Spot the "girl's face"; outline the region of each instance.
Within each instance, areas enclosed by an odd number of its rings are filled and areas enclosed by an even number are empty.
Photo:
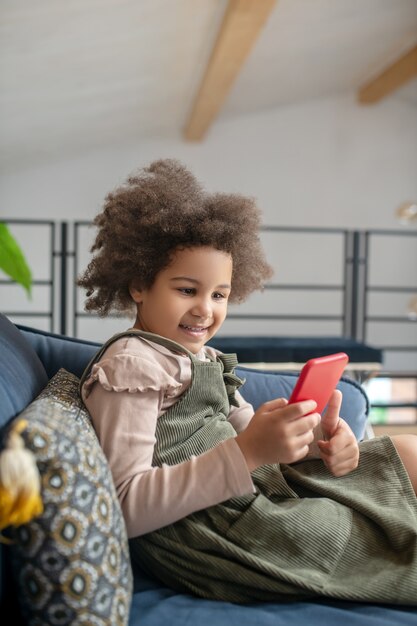
[[[228,254],[210,247],[197,247],[177,250],[169,266],[159,272],[152,286],[148,289],[130,289],[130,293],[137,306],[137,314],[135,328],[154,333],[177,342],[195,354],[214,336],[221,326],[226,316],[228,300],[231,289],[232,267],[232,257]]]

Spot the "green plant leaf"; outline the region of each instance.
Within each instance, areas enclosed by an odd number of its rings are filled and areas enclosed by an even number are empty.
[[[0,269],[13,280],[24,287],[30,298],[31,294],[32,277],[31,272],[24,255],[20,247],[6,225],[0,222]]]

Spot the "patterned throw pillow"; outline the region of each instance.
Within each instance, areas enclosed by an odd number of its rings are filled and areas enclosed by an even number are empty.
[[[10,533],[13,571],[17,582],[20,606],[27,623],[31,626],[51,625],[62,626],[123,626],[128,623],[132,589],[132,577],[125,525],[108,465],[78,393],[78,378],[64,370],[60,370],[40,395],[19,415],[29,423],[22,435],[28,448],[35,454],[42,483],[43,514],[29,523],[13,529]]]

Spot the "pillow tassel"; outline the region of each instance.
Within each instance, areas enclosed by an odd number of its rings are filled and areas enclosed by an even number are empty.
[[[8,539],[1,535],[1,531],[9,526],[19,526],[26,523],[43,512],[43,505],[40,492],[41,482],[35,458],[31,451],[25,448],[25,443],[20,433],[28,426],[26,420],[17,420],[11,427],[0,452],[0,542],[9,543]]]

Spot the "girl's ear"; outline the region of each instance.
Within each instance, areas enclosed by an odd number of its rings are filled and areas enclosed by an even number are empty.
[[[129,292],[134,302],[139,303],[142,301],[142,290],[132,284],[129,287]]]

